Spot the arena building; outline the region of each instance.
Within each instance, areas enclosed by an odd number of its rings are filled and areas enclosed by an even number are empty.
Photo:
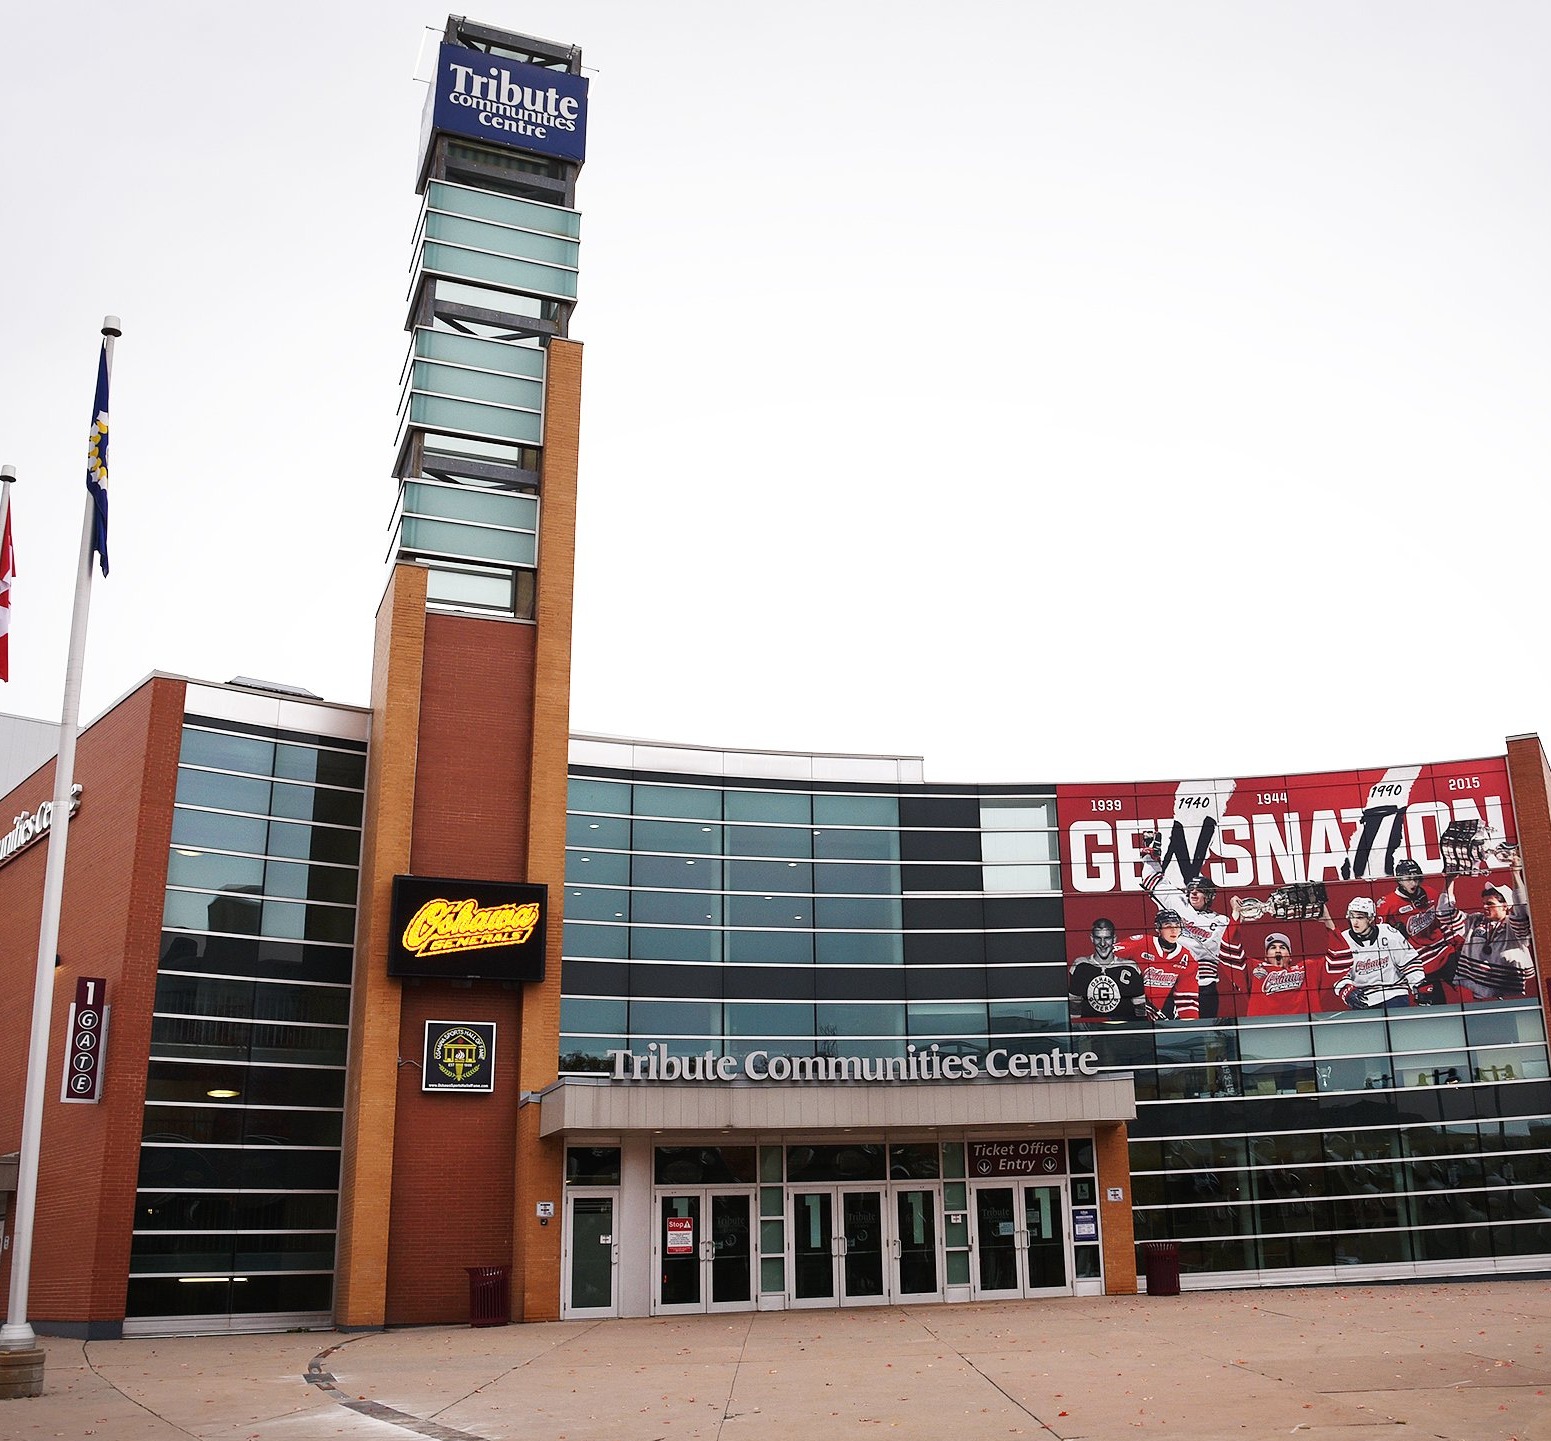
[[[152,675],[82,733],[60,943],[30,1308],[37,1329],[92,1336],[226,1329],[460,1322],[486,1306],[524,1319],[1134,1293],[1148,1242],[1170,1243],[1188,1288],[1541,1271],[1551,1262],[1551,1096],[1534,916],[1551,914],[1551,783],[1538,737],[1510,737],[1501,755],[1320,774],[1082,785],[930,783],[916,758],[735,752],[568,735],[581,347],[573,338],[588,90],[577,50],[449,19],[424,125],[390,571],[379,611],[369,706],[340,705],[282,686]],[[0,1151],[16,1149],[52,770],[18,742],[0,861],[3,991]],[[9,1237],[15,1165],[0,1161]]]

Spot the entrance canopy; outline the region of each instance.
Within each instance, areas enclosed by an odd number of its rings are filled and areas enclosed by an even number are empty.
[[[1131,1121],[1137,1114],[1133,1076],[1128,1072],[1073,1079],[981,1080],[957,1084],[928,1083],[870,1084],[643,1083],[566,1077],[540,1093],[542,1136],[605,1133],[662,1132],[927,1129],[992,1130],[1057,1123],[1102,1124]]]

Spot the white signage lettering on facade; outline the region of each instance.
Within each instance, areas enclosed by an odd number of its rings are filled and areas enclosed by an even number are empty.
[[[53,808],[53,800],[42,800],[34,813],[23,812],[14,819],[12,829],[0,839],[0,864],[4,864],[33,843],[47,835],[51,827]],[[73,817],[79,809],[82,786],[75,783],[71,789],[69,816]]]
[[[643,1057],[625,1049],[607,1052],[612,1062],[611,1079],[620,1081],[771,1082],[906,1082],[967,1081],[984,1076],[991,1079],[1034,1079],[1098,1075],[1098,1053],[1065,1051],[1058,1048],[1032,1053],[994,1049],[982,1056],[944,1055],[936,1043],[924,1050],[908,1044],[905,1056],[889,1058],[866,1057],[784,1056],[756,1049],[744,1057],[720,1056],[713,1051],[681,1056],[672,1054],[667,1046],[652,1042]]]

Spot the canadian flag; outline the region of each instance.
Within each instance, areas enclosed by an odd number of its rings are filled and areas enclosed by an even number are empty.
[[[10,592],[15,571],[10,509],[7,504],[4,508],[3,535],[0,535],[0,681],[9,681],[8,640],[11,600]]]

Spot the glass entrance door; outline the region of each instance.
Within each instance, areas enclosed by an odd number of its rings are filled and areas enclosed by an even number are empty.
[[[884,1192],[876,1189],[847,1189],[840,1192],[842,1224],[842,1287],[840,1299],[842,1305],[879,1304],[888,1300],[885,1266],[885,1219]]]
[[[1066,1197],[1064,1184],[1043,1184],[1021,1180],[976,1184],[972,1196],[973,1237],[972,1292],[976,1299],[1018,1298],[1032,1295],[1069,1293],[1071,1271],[1065,1225]]]
[[[796,1306],[833,1304],[836,1297],[836,1237],[834,1225],[834,1197],[830,1191],[807,1191],[794,1194],[792,1200],[792,1255],[793,1299]]]
[[[697,1190],[658,1194],[656,1239],[657,1285],[653,1310],[658,1314],[751,1308],[754,1298],[754,1274],[751,1221],[753,1197],[750,1193]]]
[[[884,1191],[880,1188],[840,1187],[793,1192],[792,1200],[792,1254],[793,1304],[799,1306],[881,1304],[889,1299],[889,1277],[885,1259],[889,1254]]]
[[[709,1310],[746,1309],[754,1304],[754,1264],[751,1218],[754,1197],[746,1193],[710,1193],[709,1198],[710,1211]]]
[[[1026,1290],[1028,1294],[1065,1292],[1070,1290],[1070,1271],[1064,1222],[1066,1211],[1065,1187],[1058,1185],[1025,1185],[1023,1189],[1026,1272]]]
[[[943,1295],[943,1265],[939,1247],[938,1196],[935,1189],[902,1189],[895,1192],[895,1226],[892,1246],[894,1262],[894,1295],[901,1300],[941,1300]]]
[[[617,1274],[619,1247],[615,1237],[616,1198],[614,1194],[582,1194],[572,1191],[567,1198],[564,1314],[569,1318],[618,1315]]]
[[[1019,1263],[1016,1212],[1016,1186],[1008,1183],[1000,1185],[978,1185],[973,1192],[973,1238],[972,1293],[976,1299],[1016,1298],[1023,1294]]]

